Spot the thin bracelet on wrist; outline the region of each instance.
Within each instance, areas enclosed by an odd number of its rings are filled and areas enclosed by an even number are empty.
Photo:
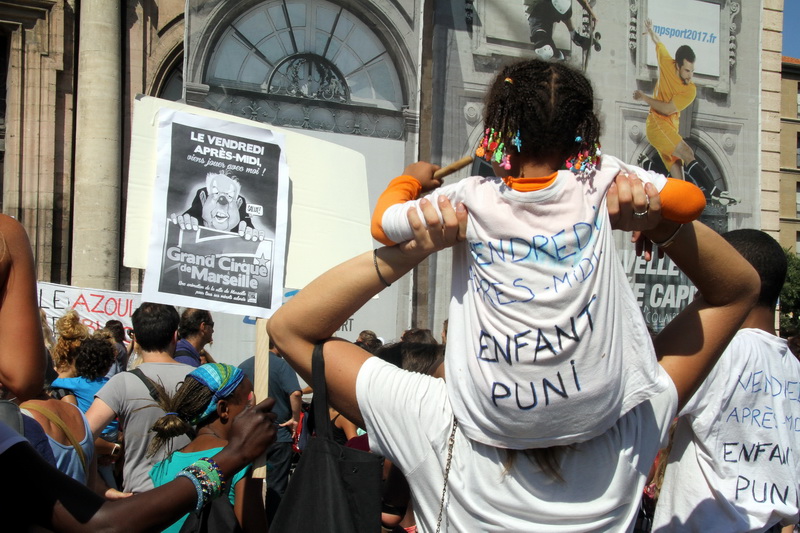
[[[373,249],[373,261],[377,275],[379,279],[386,287],[390,287],[391,285],[383,276],[380,271],[377,261],[377,249]]]
[[[674,242],[678,235],[680,231],[684,226],[684,224],[680,224],[675,230],[668,238],[663,241],[659,242],[653,241],[653,243],[661,249],[664,249],[670,246]]]

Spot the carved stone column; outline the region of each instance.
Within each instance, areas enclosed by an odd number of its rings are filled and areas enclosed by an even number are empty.
[[[80,4],[80,33],[78,59],[78,81],[77,86],[72,265],[71,283],[76,286],[106,289],[117,289],[119,270],[121,172],[122,168],[121,115],[121,2],[104,0],[82,0]]]
[[[2,202],[3,212],[17,218],[25,227],[31,241],[37,265],[39,280],[63,282],[66,271],[66,248],[69,229],[62,222],[69,211],[69,186],[71,163],[72,100],[71,93],[72,80],[71,57],[65,55],[65,42],[72,38],[72,10],[63,0],[23,0],[12,3],[6,2],[0,5],[0,22],[7,36],[8,64],[6,88]]]

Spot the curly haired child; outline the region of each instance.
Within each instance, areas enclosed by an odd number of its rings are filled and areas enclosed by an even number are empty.
[[[72,352],[74,357],[71,367],[75,369],[72,375],[59,377],[51,383],[51,395],[78,407],[83,414],[92,406],[96,393],[110,380],[106,375],[116,358],[116,350],[106,330],[98,330],[92,335],[79,341],[79,345]],[[109,487],[116,489],[117,485],[111,463],[117,460],[121,451],[119,440],[119,422],[113,419],[103,430],[95,445],[99,463],[98,471]],[[72,324],[78,314],[68,320]]]
[[[88,328],[81,321],[80,315],[74,310],[69,310],[56,321],[55,326],[57,337],[51,353],[55,368],[58,373],[59,377],[72,377],[76,374],[74,365],[78,348],[83,341],[88,338],[90,334]]]
[[[585,441],[606,431],[626,412],[664,389],[664,380],[657,380],[657,361],[647,328],[616,253],[605,201],[606,192],[619,172],[633,173],[660,192],[663,217],[683,224],[698,217],[706,205],[703,193],[693,184],[646,172],[599,151],[600,124],[594,109],[594,94],[589,80],[567,65],[533,59],[506,66],[496,77],[487,95],[484,120],[485,136],[476,154],[492,162],[497,177],[473,177],[436,189],[442,183],[433,178],[435,166],[420,162],[407,167],[406,174],[393,180],[380,198],[372,222],[373,237],[387,245],[409,240],[413,234],[407,215],[421,192],[434,189],[429,198],[433,206],[441,196],[465,205],[470,213],[466,241],[453,248],[452,290],[445,367],[448,391],[456,419],[469,438],[493,446],[514,449],[542,448]],[[647,218],[649,206],[635,215]]]

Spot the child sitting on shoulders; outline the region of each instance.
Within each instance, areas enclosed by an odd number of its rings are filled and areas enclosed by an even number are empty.
[[[514,449],[540,448],[582,442],[606,431],[626,412],[663,390],[665,381],[657,379],[657,361],[647,328],[616,253],[605,201],[606,192],[619,172],[633,173],[660,192],[663,217],[682,224],[696,219],[706,206],[703,192],[694,185],[630,166],[599,151],[600,123],[595,113],[592,87],[587,77],[563,64],[530,59],[506,67],[494,80],[486,99],[485,136],[476,154],[492,162],[497,177],[474,176],[444,187],[433,177],[434,165],[415,162],[382,193],[372,220],[372,236],[387,246],[408,240],[413,236],[406,211],[418,205],[420,193],[433,190],[428,198],[438,207],[437,197],[447,197],[454,205],[461,201],[470,212],[466,241],[453,247],[452,291],[445,362],[448,395],[460,426],[471,439],[493,446]],[[647,218],[649,206],[635,215]],[[669,246],[671,238],[657,245]]]

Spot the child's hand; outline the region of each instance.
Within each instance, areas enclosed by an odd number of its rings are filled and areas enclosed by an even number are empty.
[[[442,179],[434,179],[434,173],[441,168],[437,165],[422,161],[418,161],[407,166],[403,174],[408,175],[416,179],[422,185],[422,192],[428,192],[437,188],[442,185]]]
[[[447,197],[442,196],[438,198],[439,206],[439,213],[428,198],[424,198],[418,203],[423,216],[421,219],[416,209],[409,209],[408,214],[408,219],[414,232],[414,238],[399,245],[399,249],[407,255],[424,257],[432,253],[451,246],[466,239],[467,212],[463,204],[459,203],[455,210]]]
[[[607,207],[612,228],[627,231],[643,231],[655,228],[661,220],[661,207],[659,194],[655,186],[649,183],[644,184],[639,178],[634,175],[627,176],[623,173],[619,173],[610,187],[607,194]]]
[[[660,196],[654,186],[649,183],[645,184],[634,175],[627,176],[620,172],[607,192],[607,205],[612,228],[627,231],[633,231],[631,242],[635,243],[637,256],[644,256],[645,262],[653,259],[651,241],[645,237],[642,231],[655,228],[661,220]],[[658,257],[663,257],[663,252],[659,249]]]

